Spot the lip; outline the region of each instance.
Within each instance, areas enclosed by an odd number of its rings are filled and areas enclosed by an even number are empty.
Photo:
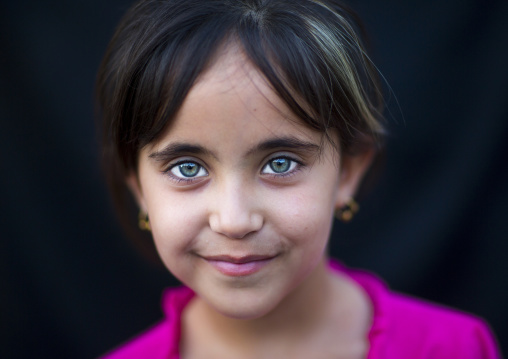
[[[203,257],[207,262],[224,275],[235,277],[247,276],[255,273],[259,271],[273,260],[276,256],[258,255],[251,255],[239,257],[235,257],[227,255],[221,255],[217,256],[213,256]]]

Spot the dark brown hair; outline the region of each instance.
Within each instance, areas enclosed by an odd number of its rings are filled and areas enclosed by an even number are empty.
[[[260,70],[274,90],[294,113],[310,127],[323,133],[325,138],[339,145],[338,152],[353,153],[374,145],[382,134],[381,115],[382,99],[375,69],[367,55],[357,34],[361,28],[354,14],[340,2],[331,0],[144,0],[132,6],[121,21],[110,43],[98,73],[97,92],[103,129],[103,152],[108,181],[118,208],[126,208],[125,179],[128,174],[136,172],[139,149],[156,140],[174,117],[195,81],[210,64],[220,47],[232,42],[240,46],[250,61]]]

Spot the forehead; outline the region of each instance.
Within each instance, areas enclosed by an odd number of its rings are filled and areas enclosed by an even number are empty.
[[[259,81],[261,76],[258,70],[252,64],[250,60],[240,46],[234,43],[231,43],[220,47],[215,56],[213,56],[208,67],[199,76],[194,85],[193,90],[198,89],[203,86],[217,85],[217,88],[239,83],[249,83],[253,81]]]
[[[253,64],[240,47],[234,44],[231,44],[224,47],[213,60],[211,65],[199,76],[196,82],[186,98],[186,102],[202,101],[211,95],[220,96],[238,97],[245,105],[249,109],[254,110],[269,109],[278,112],[284,117],[288,119],[297,120],[285,103],[272,89],[269,82],[257,68]]]
[[[288,136],[297,137],[303,140],[317,142],[321,137],[320,133],[311,129],[295,116],[282,99],[274,92],[266,79],[237,46],[228,46],[217,55],[212,64],[200,76],[188,94],[174,119],[154,147],[158,147],[172,140],[187,141],[191,139],[202,141],[209,141],[215,138],[229,139],[228,144],[232,146],[252,145],[263,136],[281,137]]]

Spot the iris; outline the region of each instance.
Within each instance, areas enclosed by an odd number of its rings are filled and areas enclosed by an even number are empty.
[[[181,174],[186,177],[193,177],[197,175],[199,171],[200,166],[198,164],[190,162],[186,162],[188,163],[183,163],[178,166]]]
[[[269,162],[269,165],[272,170],[276,173],[281,173],[286,172],[289,170],[291,162],[288,159],[284,158],[277,158]]]

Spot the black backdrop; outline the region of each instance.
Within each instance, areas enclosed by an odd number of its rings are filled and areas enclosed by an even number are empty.
[[[111,208],[99,169],[93,115],[93,83],[98,64],[114,26],[130,1],[62,0],[5,2],[0,3],[0,201],[1,205],[0,222],[0,358],[92,358],[153,323],[161,315],[158,306],[161,288],[175,283],[169,274],[143,260],[123,236]],[[389,99],[390,136],[384,172],[375,188],[363,199],[361,213],[348,226],[339,224],[334,228],[331,253],[351,266],[365,267],[379,273],[393,288],[475,313],[490,321],[506,353],[508,346],[508,210],[508,1],[391,1],[357,0],[350,3],[362,15],[371,38],[372,56],[395,93]]]

